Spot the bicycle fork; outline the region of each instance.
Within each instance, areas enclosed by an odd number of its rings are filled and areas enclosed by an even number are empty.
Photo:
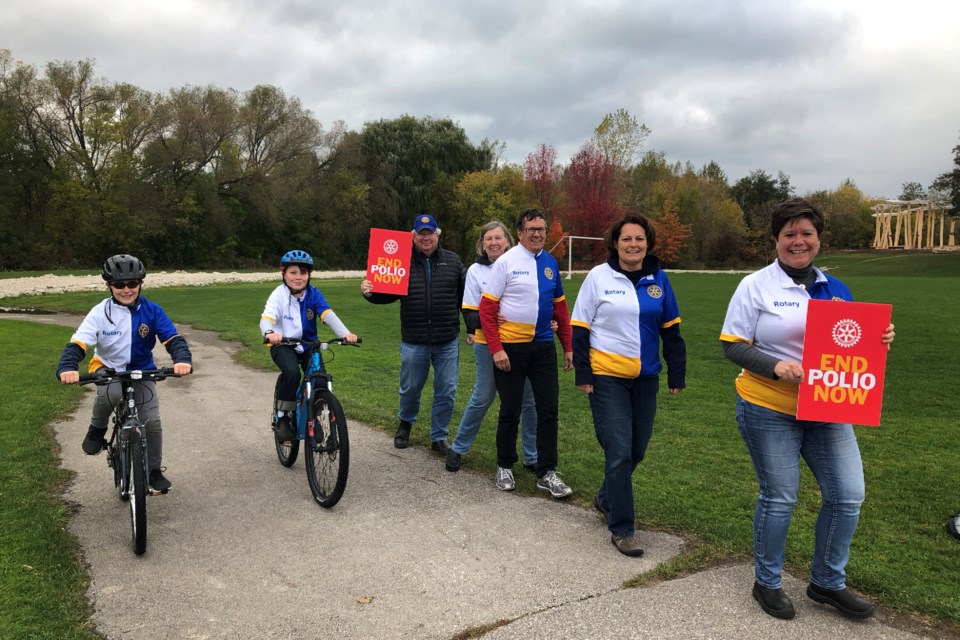
[[[314,415],[311,401],[313,397],[313,381],[307,380],[304,386],[304,393],[302,399],[303,404],[301,408],[302,415],[306,416],[306,427],[305,434],[313,439],[307,442],[312,442],[315,450],[319,452],[327,451],[331,444],[325,436],[324,430],[329,424],[329,408],[325,403],[320,415]]]

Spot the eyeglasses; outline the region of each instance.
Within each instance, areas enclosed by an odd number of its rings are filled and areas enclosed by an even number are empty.
[[[524,229],[524,231],[531,234],[546,234],[546,227],[528,227]]]
[[[109,286],[114,289],[120,290],[123,289],[134,289],[142,284],[142,280],[132,280],[128,281],[115,281],[109,282]]]

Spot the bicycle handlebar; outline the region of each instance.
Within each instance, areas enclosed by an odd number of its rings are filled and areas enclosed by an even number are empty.
[[[358,336],[355,343],[346,342],[344,338],[336,338],[331,340],[314,342],[306,341],[296,338],[282,338],[277,344],[284,345],[295,346],[300,345],[309,348],[319,345],[319,350],[327,350],[328,346],[332,344],[338,344],[342,346],[347,346],[358,347],[362,342],[362,338]],[[269,340],[265,337],[262,344],[269,344]]]
[[[134,370],[119,372],[109,368],[105,368],[97,372],[79,375],[79,385],[87,384],[106,385],[118,380],[141,380],[158,381],[163,380],[169,377],[183,377],[179,374],[175,373],[174,369],[169,367],[156,369]]]

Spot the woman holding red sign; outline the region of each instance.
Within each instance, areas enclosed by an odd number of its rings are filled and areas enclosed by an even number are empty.
[[[806,421],[795,418],[799,384],[804,374],[801,363],[808,300],[853,300],[847,285],[813,267],[824,228],[824,213],[814,204],[802,198],[792,198],[778,205],[772,213],[771,230],[777,251],[777,261],[743,279],[730,301],[720,338],[725,356],[743,369],[736,382],[736,412],[739,429],[753,461],[759,484],[759,496],[754,516],[755,583],[752,594],[766,613],[785,620],[795,616],[794,606],[782,588],[781,577],[787,533],[798,494],[801,456],[810,468],[821,489],[822,503],[815,530],[815,546],[807,594],[811,599],[835,607],[843,615],[856,618],[872,617],[875,605],[853,594],[846,586],[845,568],[864,497],[864,480],[860,453],[851,424]],[[892,323],[878,339],[888,345],[895,339]]]

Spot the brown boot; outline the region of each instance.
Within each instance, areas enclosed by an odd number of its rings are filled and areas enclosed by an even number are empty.
[[[622,536],[612,535],[611,541],[618,551],[625,555],[632,557],[641,557],[644,552],[638,540],[633,536]]]

